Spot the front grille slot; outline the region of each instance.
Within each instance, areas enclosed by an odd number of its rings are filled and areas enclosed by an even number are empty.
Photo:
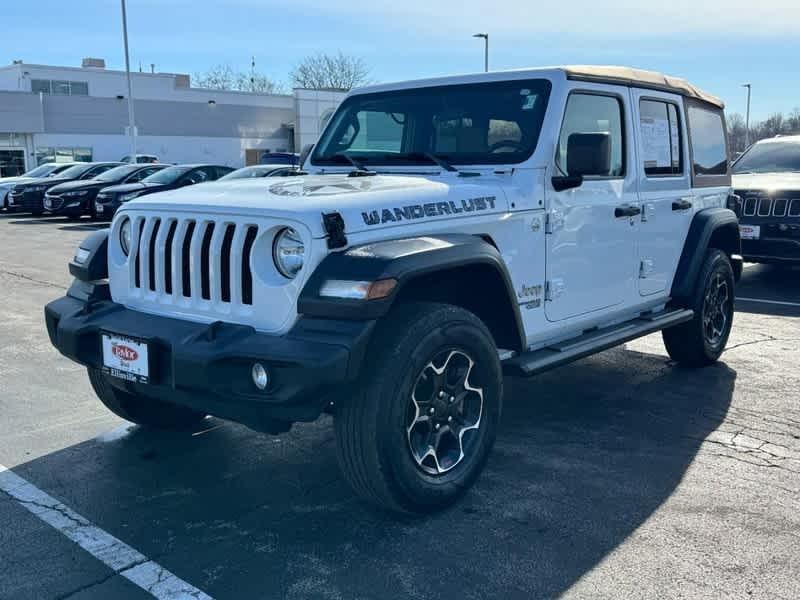
[[[141,288],[141,277],[140,260],[142,245],[142,238],[145,222],[143,219],[138,222],[138,232],[136,235],[136,254],[134,262],[135,266],[135,285],[137,288]]]
[[[759,202],[758,215],[763,217],[770,216],[772,209],[772,199],[768,197],[762,197]]]
[[[775,199],[773,207],[773,216],[778,216],[778,217],[786,215],[789,202],[789,200],[785,198],[779,198]]]
[[[792,199],[789,210],[789,216],[800,217],[800,199]]]
[[[149,284],[149,288],[152,292],[156,290],[156,242],[158,231],[160,227],[161,221],[160,219],[154,219],[152,231],[150,235],[149,242],[148,264]]]
[[[185,234],[182,245],[181,263],[182,269],[182,295],[185,297],[191,297],[191,272],[190,268],[191,258],[190,253],[191,243],[195,228],[196,225],[194,221],[190,221]]]
[[[223,302],[231,302],[231,252],[236,226],[230,223],[225,230],[224,237],[222,242],[220,264],[221,292],[221,298]]]
[[[206,300],[211,300],[210,281],[210,272],[211,268],[210,261],[210,247],[213,234],[215,227],[214,223],[208,223],[204,231],[201,248],[201,297]]]
[[[250,266],[250,261],[253,245],[257,236],[258,228],[254,226],[250,226],[247,230],[243,248],[241,265],[242,293],[242,303],[246,305],[253,305],[252,282],[252,274]]]
[[[165,242],[164,265],[164,279],[165,293],[168,295],[172,295],[173,291],[172,280],[172,266],[173,246],[175,234],[178,224],[177,220],[173,220],[170,224]]]

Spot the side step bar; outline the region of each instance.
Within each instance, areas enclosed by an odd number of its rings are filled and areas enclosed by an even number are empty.
[[[591,330],[578,337],[537,350],[521,354],[503,362],[503,372],[508,375],[529,377],[574,361],[654,332],[691,320],[694,316],[693,310],[670,310],[654,314],[647,314],[623,323],[602,329]]]

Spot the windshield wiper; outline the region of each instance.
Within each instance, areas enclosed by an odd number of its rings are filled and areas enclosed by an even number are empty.
[[[419,157],[423,157],[434,163],[445,170],[449,172],[458,172],[458,169],[456,168],[444,159],[432,153],[428,152],[424,152],[420,153],[412,153],[408,156],[412,158]]]
[[[375,171],[366,168],[362,162],[345,153],[337,153],[330,156],[331,159],[344,159],[346,160],[355,167],[355,171],[350,171],[349,176],[354,177],[378,175]]]

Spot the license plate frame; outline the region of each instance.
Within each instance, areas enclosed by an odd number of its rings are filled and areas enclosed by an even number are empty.
[[[740,238],[743,240],[759,240],[760,238],[761,229],[759,225],[745,225],[739,224]]]
[[[107,331],[100,331],[100,338],[102,361],[102,371],[107,375],[130,382],[148,384],[151,379],[151,351],[152,345],[147,340],[119,334]]]

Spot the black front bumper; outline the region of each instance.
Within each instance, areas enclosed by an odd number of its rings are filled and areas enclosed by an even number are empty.
[[[800,224],[775,224],[761,225],[761,239],[743,239],[741,243],[743,257],[748,262],[796,264],[800,264]]]
[[[217,416],[241,422],[256,429],[272,430],[277,422],[310,421],[316,419],[329,402],[357,377],[375,321],[341,321],[325,319],[301,318],[287,334],[280,336],[258,333],[252,327],[219,322],[203,324],[133,311],[110,300],[107,286],[75,282],[68,295],[45,306],[45,318],[51,342],[65,356],[90,368],[103,369],[101,334],[107,332],[146,341],[148,345],[150,378],[148,384],[135,383],[109,376],[109,382],[120,389],[189,407]],[[272,382],[265,391],[258,390],[252,381],[251,371],[254,361],[266,366]]]
[[[67,198],[59,196],[45,196],[43,203],[43,208],[48,214],[56,216],[66,216],[81,215],[87,212],[87,196],[75,198]]]
[[[14,196],[16,210],[20,212],[40,214],[44,211],[44,196],[45,192],[41,191],[32,192],[27,190],[20,194]]]
[[[112,220],[114,215],[121,205],[121,202],[115,197],[110,198],[106,197],[98,198],[94,201],[96,208],[96,214],[98,219],[108,220]]]

